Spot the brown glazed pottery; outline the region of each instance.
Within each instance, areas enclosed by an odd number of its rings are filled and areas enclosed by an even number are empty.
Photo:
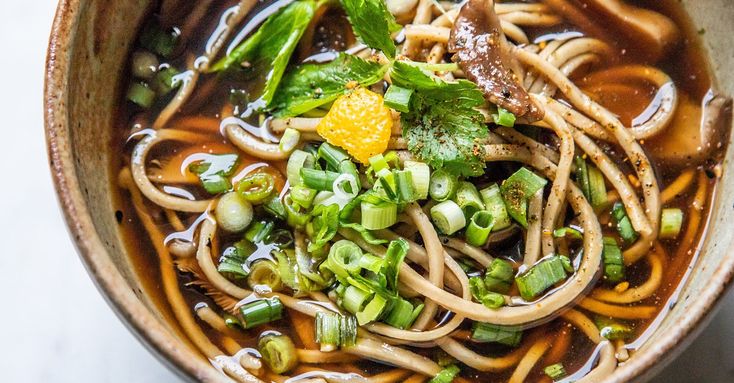
[[[184,342],[167,324],[161,313],[146,294],[123,246],[113,205],[114,175],[108,164],[117,153],[110,153],[109,144],[123,68],[136,33],[150,6],[149,0],[60,0],[48,49],[44,106],[47,142],[53,178],[70,233],[89,273],[111,306],[139,339],[169,367],[190,381],[225,382],[230,380],[215,370],[209,362]],[[731,163],[734,158],[734,145],[730,145],[724,166],[724,174],[715,197],[713,214],[700,255],[676,304],[651,338],[605,381],[612,382],[645,381],[653,376],[678,354],[705,326],[731,281],[734,270],[734,197],[734,168]],[[682,0],[696,28],[706,28],[701,36],[720,93],[734,95],[734,2],[727,0]]]

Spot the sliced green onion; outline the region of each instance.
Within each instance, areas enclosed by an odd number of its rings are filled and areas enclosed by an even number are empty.
[[[446,367],[450,365],[458,363],[458,360],[444,351],[440,349],[436,351],[435,359],[437,364],[442,367]]]
[[[284,221],[287,217],[287,212],[283,203],[277,195],[275,195],[272,197],[263,204],[264,209],[273,216]]]
[[[262,356],[263,360],[271,371],[276,374],[282,374],[291,370],[297,366],[299,362],[295,346],[291,339],[285,335],[269,332],[259,338],[258,345],[258,350]]]
[[[634,335],[634,329],[629,325],[608,317],[596,316],[594,321],[597,327],[600,331],[601,336],[609,340],[626,340],[632,338]]]
[[[509,227],[511,223],[504,201],[501,195],[500,188],[497,184],[493,184],[488,187],[481,190],[480,194],[486,210],[493,216],[494,223],[492,231],[498,231]]]
[[[494,309],[501,307],[505,305],[505,301],[504,297],[500,294],[493,292],[487,291],[486,287],[483,280],[479,277],[471,277],[469,280],[470,289],[473,297],[479,302],[483,304],[487,307]]]
[[[175,30],[164,31],[157,23],[151,22],[146,25],[140,35],[139,41],[141,46],[159,55],[167,58],[174,52],[179,35],[179,33]]]
[[[515,272],[511,263],[505,260],[496,257],[489,266],[485,275],[484,282],[486,288],[490,291],[506,294],[510,289],[514,279]]]
[[[317,193],[317,191],[301,185],[298,185],[291,187],[290,194],[293,201],[300,206],[305,209],[309,209],[312,205],[315,197]]]
[[[546,366],[543,371],[550,378],[554,381],[560,380],[565,377],[567,373],[562,363],[557,363],[552,365]]]
[[[567,278],[566,269],[563,261],[560,256],[551,256],[541,261],[533,266],[526,272],[522,275],[514,279],[522,298],[527,301],[530,301],[537,297],[551,287],[563,280]]]
[[[308,213],[292,200],[290,194],[287,194],[284,199],[283,203],[286,213],[286,221],[288,225],[292,227],[299,228],[304,227],[309,221],[311,217]]]
[[[279,150],[284,153],[288,153],[294,150],[300,141],[301,135],[300,131],[292,128],[286,128],[283,134],[280,139],[279,146]]]
[[[147,80],[152,79],[156,74],[160,64],[158,58],[153,54],[144,50],[138,50],[132,54],[132,75],[140,79]]]
[[[579,230],[575,228],[571,227],[565,227],[554,230],[553,236],[557,238],[562,238],[583,239],[583,233]]]
[[[428,383],[451,383],[460,371],[459,367],[455,365],[450,365],[442,370],[434,377]]]
[[[464,214],[459,205],[453,201],[449,200],[440,203],[432,207],[430,211],[433,223],[442,234],[450,235],[460,230],[466,226],[466,219]]]
[[[604,270],[604,279],[613,283],[621,282],[625,277],[625,267],[622,253],[615,239],[611,237],[603,237],[603,249],[602,254]]]
[[[624,207],[624,205],[620,202],[616,202],[612,209],[612,217],[616,225],[617,231],[622,239],[626,244],[630,244],[636,241],[638,237],[638,233],[634,229]]]
[[[320,344],[320,348],[322,352],[327,352],[335,350],[341,346],[348,347],[356,344],[357,326],[357,320],[352,316],[344,316],[333,312],[319,311],[315,317],[315,322],[316,342]]]
[[[295,150],[290,156],[287,163],[286,172],[288,181],[291,187],[302,184],[301,173],[300,174],[302,168],[312,168],[315,166],[316,162],[314,155],[302,150]]]
[[[334,182],[332,189],[335,194],[338,198],[351,200],[357,196],[359,192],[359,185],[354,175],[350,174],[340,174]]]
[[[408,113],[410,110],[410,101],[414,90],[401,87],[395,85],[391,85],[388,89],[384,96],[384,102],[387,106],[400,112]]]
[[[223,317],[225,324],[228,328],[235,329],[242,329],[242,325],[239,320],[235,316],[228,313],[224,313]]]
[[[471,218],[465,234],[467,243],[474,246],[483,246],[487,241],[493,225],[493,218],[489,212],[485,210],[477,211]]]
[[[259,204],[270,198],[275,190],[275,180],[273,176],[267,173],[255,173],[245,176],[237,185],[237,193],[246,200],[254,204]]]
[[[414,307],[412,303],[402,298],[396,300],[393,307],[388,315],[385,319],[384,322],[391,326],[401,329],[406,329],[411,327],[413,323],[424,307],[424,305],[420,304]]]
[[[679,234],[682,226],[683,218],[683,213],[681,209],[677,208],[667,208],[662,210],[661,217],[661,222],[659,234],[660,238],[667,239],[671,239],[676,238]]]
[[[267,286],[270,291],[276,292],[282,290],[282,282],[278,266],[272,261],[265,259],[261,259],[250,265],[250,272],[247,278],[247,283],[250,288],[254,289],[258,286]]]
[[[607,203],[606,187],[603,175],[595,166],[587,163],[580,155],[575,158],[576,172],[576,181],[589,202],[595,209],[600,207]]]
[[[345,161],[350,161],[349,155],[343,150],[326,142],[325,142],[320,145],[318,149],[318,153],[320,158],[325,160],[332,170],[340,170],[340,164]]]
[[[404,166],[404,170],[409,171],[412,176],[412,181],[416,199],[421,200],[428,198],[431,175],[430,167],[426,164],[422,162],[412,161],[405,161]]]
[[[360,312],[364,309],[367,304],[369,300],[373,295],[373,293],[362,290],[354,286],[348,285],[345,290],[341,300],[341,305],[344,309],[353,314]]]
[[[311,242],[308,247],[308,252],[312,253],[320,249],[333,239],[339,227],[339,222],[338,218],[339,212],[339,206],[334,204],[326,206],[320,206],[320,212],[313,220],[309,226],[312,230],[310,234]]]
[[[330,169],[342,174],[352,174],[358,182],[358,189],[362,187],[359,183],[359,174],[355,165],[347,154],[343,150],[325,142],[318,149],[319,157],[326,161]]]
[[[160,95],[166,95],[172,91],[180,86],[182,82],[178,76],[180,76],[179,71],[172,67],[168,67],[160,70],[156,76],[155,81],[155,85],[157,90]]]
[[[455,175],[443,169],[439,169],[433,173],[430,179],[429,192],[432,199],[439,202],[445,201],[451,199],[455,194],[458,187],[458,180]]]
[[[292,245],[294,240],[291,230],[281,229],[274,230],[267,236],[266,241],[267,244],[272,244],[276,245],[280,248],[287,248]]]
[[[278,320],[282,319],[283,306],[279,298],[275,297],[269,298],[258,299],[249,303],[245,304],[238,309],[241,317],[241,322],[245,329],[249,329]]]
[[[237,280],[248,277],[250,270],[246,265],[247,259],[257,248],[249,241],[241,241],[234,244],[234,246],[225,249],[216,270],[230,280]]]
[[[361,225],[368,230],[378,230],[385,229],[393,225],[397,222],[397,205],[389,202],[383,202],[377,205],[366,202],[361,202]]]
[[[272,251],[271,254],[277,261],[278,271],[280,275],[282,283],[286,286],[298,292],[302,288],[300,278],[297,272],[298,270],[298,265],[294,249],[287,249],[282,251],[276,250]]]
[[[607,191],[603,173],[599,169],[592,165],[589,165],[587,170],[589,178],[589,183],[590,201],[595,209],[603,207],[607,202]]]
[[[141,107],[147,109],[151,107],[156,99],[156,95],[155,91],[150,88],[147,84],[140,82],[135,82],[130,85],[127,94],[127,99],[132,102]]]
[[[376,174],[382,171],[383,170],[388,170],[391,168],[390,167],[384,156],[381,154],[377,154],[369,159],[370,166],[371,166],[373,170]]]
[[[545,187],[547,181],[526,168],[522,167],[503,182],[500,188],[501,194],[509,215],[524,227],[527,228],[527,210],[528,200],[539,191]]]
[[[211,194],[218,194],[231,190],[231,184],[228,178],[234,171],[239,161],[239,156],[236,154],[229,154],[213,155],[207,154],[202,160],[191,163],[188,168],[189,171],[197,175],[200,180],[202,185],[207,192]]]
[[[562,262],[564,268],[568,273],[572,273],[576,270],[575,269],[571,261],[567,256],[561,255],[559,256]]]
[[[379,295],[374,295],[370,302],[364,307],[364,309],[356,313],[356,318],[360,326],[365,325],[374,321],[378,320],[384,311],[387,306],[388,301],[384,298]]]
[[[492,116],[494,123],[501,126],[510,127],[514,126],[516,120],[516,116],[512,113],[505,109],[497,106],[497,114],[492,114]]]
[[[363,254],[362,258],[359,261],[360,267],[366,270],[368,270],[374,273],[379,273],[384,265],[384,259],[370,254]]]
[[[454,200],[460,207],[468,219],[473,216],[475,212],[479,211],[484,209],[484,205],[478,191],[474,185],[468,182],[464,181],[460,182],[455,195]]]
[[[413,185],[412,173],[409,171],[393,171],[396,187],[396,192],[398,201],[407,203],[417,201],[416,192]]]
[[[235,233],[244,231],[250,224],[253,218],[253,210],[252,205],[241,197],[238,193],[230,192],[222,196],[217,203],[215,211],[215,216],[220,227],[225,231]]]
[[[521,343],[523,331],[512,327],[500,326],[488,323],[474,322],[472,326],[472,332],[471,339],[477,342],[494,343],[503,344],[512,347],[516,347]]]
[[[269,236],[273,229],[275,224],[271,221],[257,221],[253,222],[245,233],[244,238],[253,243],[261,243]]]
[[[330,191],[318,191],[313,201],[313,206],[329,206],[326,202],[334,198],[334,193]]]
[[[329,269],[340,278],[345,279],[352,275],[357,273],[361,270],[360,261],[363,254],[361,248],[352,242],[347,240],[339,240],[331,246],[327,261]]]
[[[310,188],[321,191],[333,191],[333,186],[335,181],[341,174],[336,172],[305,168],[301,168],[300,175],[304,185]]]

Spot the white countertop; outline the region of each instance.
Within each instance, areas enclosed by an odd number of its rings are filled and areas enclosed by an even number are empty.
[[[0,5],[0,45],[3,57],[0,63],[0,111],[3,143],[0,147],[0,162],[3,173],[0,203],[0,234],[3,244],[0,254],[0,290],[3,294],[0,316],[0,382],[175,382],[179,380],[148,353],[116,318],[92,284],[74,250],[59,212],[52,186],[46,158],[42,116],[42,92],[45,49],[55,7],[54,0],[1,0]],[[730,294],[722,310],[708,329],[656,382],[698,382],[721,383],[734,381],[734,297]]]

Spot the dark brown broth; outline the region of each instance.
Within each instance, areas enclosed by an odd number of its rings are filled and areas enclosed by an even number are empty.
[[[669,59],[659,63],[649,62],[644,53],[621,38],[615,47],[617,55],[605,65],[612,66],[621,63],[649,64],[658,66],[674,79],[679,90],[699,106],[711,86],[710,74],[701,50],[696,32],[688,22],[676,1],[643,0],[635,2],[670,16],[682,27],[684,38]],[[119,221],[132,260],[144,284],[146,294],[160,307],[172,325],[176,325],[161,286],[158,259],[145,231],[139,223],[127,194],[124,190],[115,200],[122,217]],[[218,119],[232,89],[236,89],[241,85],[229,78],[217,84],[215,77],[207,76],[200,81],[197,94],[178,115],[171,126],[184,116]],[[117,120],[116,136],[111,143],[114,152],[123,154],[111,164],[115,172],[129,163],[131,145],[125,143],[131,132],[149,125],[165,104],[163,101],[147,112],[141,112],[126,104],[121,104]],[[678,241],[661,241],[668,254],[662,284],[654,296],[640,303],[656,305],[661,311],[674,292],[696,251],[680,251]],[[192,35],[170,63],[176,68],[184,68],[189,57],[201,53],[209,34],[219,21],[219,15],[236,1],[216,2]],[[644,109],[652,94],[652,89],[641,87],[636,94],[628,95],[603,94],[596,98],[605,106],[618,113],[625,124]],[[586,363],[595,346],[577,330],[573,329],[571,347],[562,361],[569,372],[576,371]],[[320,30],[310,53],[319,53],[326,46],[344,47],[344,41],[353,42],[353,36],[334,30]],[[186,286],[192,276],[177,271],[181,289],[190,308],[205,303],[216,309],[214,302],[200,289]],[[652,157],[662,190],[680,173],[681,161],[665,160]],[[542,336],[555,337],[567,324],[560,319],[525,333],[524,344]],[[352,366],[321,366],[338,372],[361,372],[369,374],[383,371],[384,367],[371,362],[361,362]],[[465,367],[462,376],[484,382],[504,382],[513,370],[500,373],[481,373]],[[632,286],[646,280],[649,271],[646,262],[641,261],[627,271]],[[203,142],[193,142],[181,147],[163,146],[156,151],[163,154],[194,148],[193,151],[210,152]],[[696,184],[668,205],[680,207],[687,213]],[[718,161],[717,153],[712,153],[694,164],[699,171],[707,170]],[[471,345],[487,356],[500,356],[508,351],[500,347]],[[610,147],[608,151],[628,174],[630,169],[619,149]],[[244,347],[254,347],[258,331],[248,331],[239,340]],[[294,336],[290,320],[286,318],[281,322],[269,328]],[[531,31],[531,39],[553,32],[575,30],[570,25],[539,31]],[[546,381],[541,368],[547,364],[542,359],[527,379]],[[652,323],[653,319],[631,322],[639,335]],[[219,343],[221,335],[200,322],[203,330],[215,343]],[[330,12],[329,17],[334,18],[336,27],[342,30],[346,22],[340,13]],[[171,25],[182,25],[185,12],[178,12],[180,16],[166,19]],[[197,186],[181,186],[198,197],[203,193]],[[652,139],[644,144],[647,150],[659,144],[660,139]],[[217,140],[217,152],[228,145],[220,136]],[[182,217],[184,224],[191,225],[197,216]],[[612,27],[605,18],[597,17],[597,21],[604,27]],[[161,230],[167,235],[175,230],[168,225],[162,225]],[[429,356],[435,356],[435,350],[414,350]],[[258,5],[253,14],[271,4],[263,1]],[[504,251],[508,254],[519,251],[513,244]],[[713,192],[715,180],[709,180],[709,199]],[[163,213],[152,205],[149,210],[154,215]],[[722,131],[720,139],[724,140],[728,133]],[[703,217],[708,216],[708,202]],[[301,59],[309,55],[300,52]],[[282,164],[274,164],[275,168],[282,168]],[[686,129],[698,129],[696,125]],[[666,137],[667,141],[677,137]]]

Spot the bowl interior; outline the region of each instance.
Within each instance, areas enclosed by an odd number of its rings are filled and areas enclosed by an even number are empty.
[[[118,203],[115,199],[115,174],[111,164],[116,154],[109,151],[122,70],[138,28],[151,5],[149,0],[108,1],[94,0],[62,0],[59,7],[49,50],[45,105],[48,142],[52,168],[57,188],[71,233],[92,276],[113,307],[138,337],[176,371],[193,380],[228,381],[184,341],[145,292],[123,245],[116,215]],[[734,148],[730,145],[725,162],[723,178],[716,193],[711,222],[699,257],[674,307],[639,351],[610,377],[608,381],[644,380],[652,376],[683,347],[709,315],[731,278],[734,260],[729,254],[734,240],[728,223],[733,221],[734,169],[730,164],[734,156]],[[706,31],[701,34],[720,92],[730,95],[734,93],[734,44],[730,40],[734,8],[729,0],[682,1],[697,28]]]

